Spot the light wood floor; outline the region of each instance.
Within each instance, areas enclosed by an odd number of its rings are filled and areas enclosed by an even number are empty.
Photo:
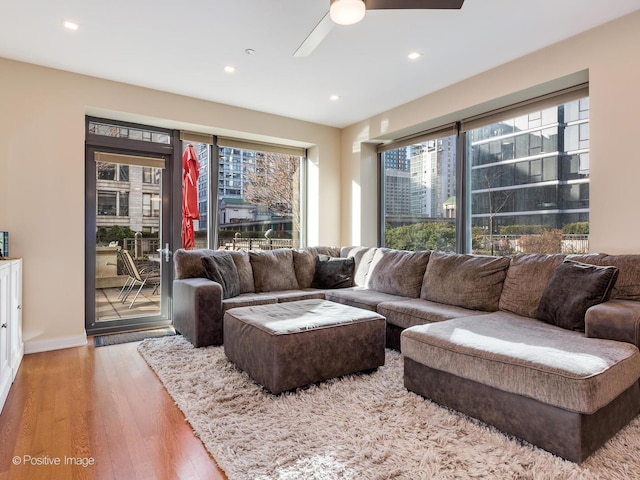
[[[0,480],[63,479],[198,479],[207,480],[226,479],[153,372],[137,352],[137,342],[97,348],[90,346],[29,355],[25,356],[0,417]],[[87,467],[64,463],[95,463]],[[48,466],[30,464],[50,462]],[[58,459],[61,465],[50,465]]]

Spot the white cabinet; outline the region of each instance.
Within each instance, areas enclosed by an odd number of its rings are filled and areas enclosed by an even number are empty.
[[[17,373],[24,351],[22,336],[22,260],[0,260],[0,412],[1,412],[13,381]]]
[[[9,328],[9,359],[12,371],[12,381],[15,380],[24,352],[24,345],[22,337],[22,259],[11,261],[11,283],[10,288],[11,292]]]

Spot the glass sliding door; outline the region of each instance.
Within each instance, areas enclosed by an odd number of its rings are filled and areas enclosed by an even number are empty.
[[[171,324],[169,294],[172,267],[171,250],[172,194],[170,165],[172,157],[170,144],[149,141],[149,145],[114,138],[107,135],[107,141],[122,147],[138,147],[126,151],[108,146],[87,146],[86,171],[87,196],[86,205],[86,289],[86,327],[89,334]],[[149,131],[148,139],[157,138],[170,141],[170,135],[159,136]],[[102,143],[94,137],[87,135],[96,143]]]

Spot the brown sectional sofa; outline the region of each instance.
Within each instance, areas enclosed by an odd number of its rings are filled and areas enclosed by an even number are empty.
[[[319,298],[374,311],[386,317],[387,346],[401,350],[405,358],[405,386],[410,390],[472,416],[570,460],[580,463],[640,412],[640,255],[563,255],[521,254],[510,258],[428,252],[409,252],[380,248],[355,247],[319,248],[266,252],[230,252],[240,277],[240,295],[226,299],[220,285],[203,277],[202,258],[214,252],[205,250],[175,252],[174,327],[196,346],[221,344],[223,313],[232,307]],[[575,289],[582,289],[582,282],[575,282],[553,291],[560,265],[574,268],[585,264],[618,267],[598,269],[596,274],[616,272],[597,281],[615,283],[608,299],[586,310],[584,332],[559,327],[537,318],[549,298],[561,303],[559,311],[571,306]],[[315,259],[320,254],[354,259],[353,287],[335,289],[313,288]]]

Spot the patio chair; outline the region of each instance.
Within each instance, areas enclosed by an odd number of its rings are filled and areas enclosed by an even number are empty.
[[[130,309],[138,297],[143,287],[147,285],[151,285],[155,286],[154,293],[160,285],[160,274],[158,268],[150,267],[139,269],[135,263],[128,250],[122,249],[120,252],[124,267],[129,277],[125,283],[119,295],[122,295],[122,303],[125,303],[135,287],[138,287],[134,297],[129,306]]]

